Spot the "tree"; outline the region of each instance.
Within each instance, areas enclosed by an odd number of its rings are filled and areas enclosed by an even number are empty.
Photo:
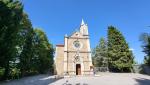
[[[140,36],[140,40],[143,42],[142,49],[143,47],[143,51],[146,55],[144,58],[144,63],[150,66],[150,34],[146,33],[144,33]]]
[[[108,65],[107,60],[107,55],[108,57],[107,50],[107,43],[105,39],[103,38],[101,38],[98,45],[96,47],[93,51],[93,62],[94,66],[99,67],[106,67]]]
[[[3,75],[3,79],[13,79],[21,75],[22,77],[27,75],[41,73],[45,73],[49,70],[51,70],[52,73],[53,67],[53,55],[54,51],[51,43],[49,43],[45,33],[41,30],[37,29],[34,30],[30,21],[27,14],[23,12],[23,7],[21,3],[19,1],[15,0],[0,0],[0,79],[1,79]]]
[[[52,44],[50,44],[45,33],[41,30],[40,29],[36,29],[34,30],[35,34],[35,40],[36,38],[35,42],[36,41],[35,47],[36,51],[36,55],[38,59],[38,63],[37,61],[38,65],[38,71],[41,73],[45,73],[49,71],[49,69],[52,73],[53,69],[53,56],[54,50]]]
[[[21,28],[18,34],[18,49],[19,47],[18,54],[18,61],[19,61],[18,65],[21,72],[21,76],[25,76],[31,74],[29,73],[33,73],[32,67],[33,69],[32,63],[34,58],[34,54],[33,45],[34,45],[33,40],[33,36],[34,34],[31,22],[30,21],[28,18],[27,13],[26,15],[24,12],[23,17],[21,21],[21,25],[20,28]]]
[[[10,74],[10,66],[11,64],[14,59],[16,52],[17,36],[18,30],[19,32],[20,22],[22,18],[23,8],[22,4],[18,1],[10,0],[1,0],[0,3],[0,67],[5,69],[4,72],[3,80],[4,79],[5,79],[9,78]]]
[[[131,51],[130,52],[129,47],[125,39],[119,30],[118,30],[114,27],[113,26],[109,26],[108,29],[108,51],[109,65],[109,69],[113,71],[126,72],[131,72],[132,68],[132,64],[134,63],[134,58]]]

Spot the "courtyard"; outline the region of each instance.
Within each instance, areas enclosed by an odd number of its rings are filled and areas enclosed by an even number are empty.
[[[30,77],[26,77],[18,80],[14,80],[5,82],[1,82],[0,85],[150,85],[150,76],[141,74],[127,73],[101,73],[101,74],[94,76],[78,76],[70,77],[55,79],[55,76],[43,75],[39,75]]]

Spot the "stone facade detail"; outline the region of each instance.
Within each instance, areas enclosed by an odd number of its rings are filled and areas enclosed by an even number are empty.
[[[92,67],[93,67],[92,63],[91,52],[89,36],[88,32],[88,28],[87,24],[85,24],[83,20],[82,20],[79,31],[76,31],[70,36],[65,35],[64,40],[64,45],[56,45],[56,54],[55,59],[56,71],[57,75],[88,75],[93,74],[93,70]]]

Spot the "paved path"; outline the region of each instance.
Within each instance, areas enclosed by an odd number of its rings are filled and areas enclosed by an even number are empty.
[[[54,76],[44,75],[39,75],[35,76],[27,77],[17,80],[15,80],[4,82],[2,83],[1,81],[0,85],[49,85],[49,84],[54,82],[58,80],[59,79],[55,79]]]
[[[102,73],[104,74],[100,74],[100,76],[82,76],[67,78],[60,79],[58,80],[54,79],[54,76],[42,75],[41,75],[30,77],[23,78],[19,80],[14,80],[6,83],[0,84],[1,85],[66,85],[66,80],[67,82],[68,80],[67,84],[68,83],[67,85],[150,85],[150,76],[140,74],[124,73]]]

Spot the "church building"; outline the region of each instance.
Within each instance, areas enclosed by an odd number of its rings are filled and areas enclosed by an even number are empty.
[[[56,46],[55,64],[56,68],[56,74],[59,75],[88,75],[93,74],[93,68],[91,54],[90,42],[89,37],[88,28],[87,23],[86,25],[82,19],[82,21],[80,25],[79,30],[74,32],[74,33],[69,36],[65,35],[64,40],[64,45],[61,44],[57,45]]]

